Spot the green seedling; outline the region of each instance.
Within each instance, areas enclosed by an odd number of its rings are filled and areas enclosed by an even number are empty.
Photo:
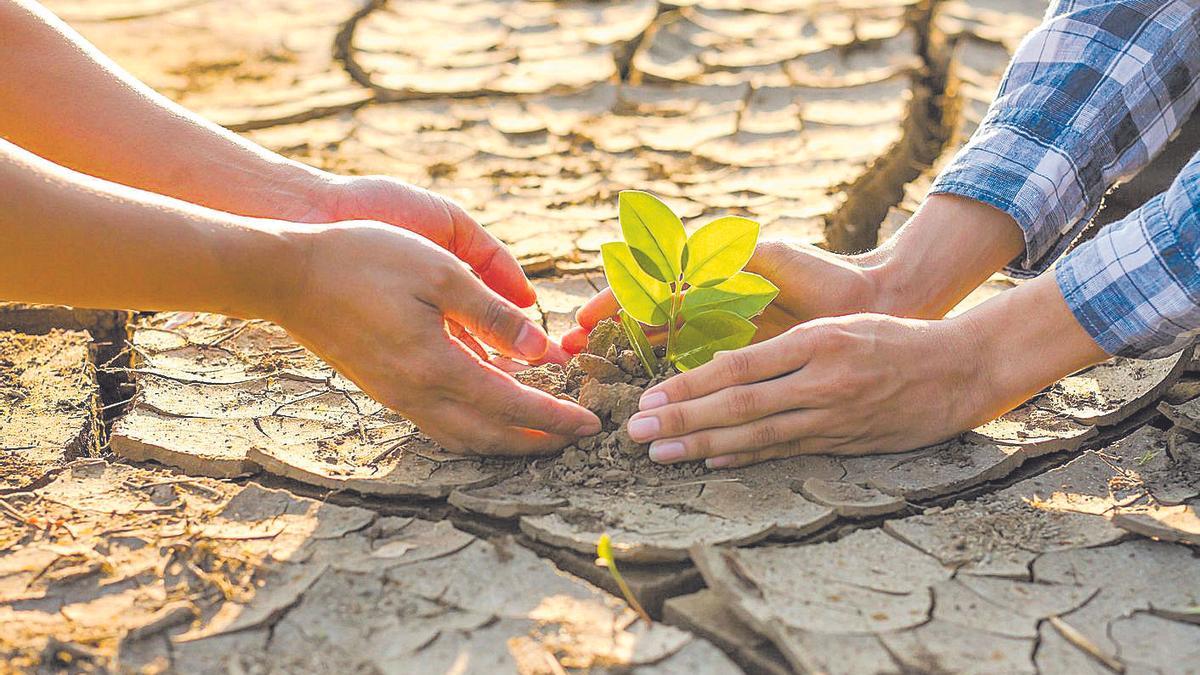
[[[624,241],[603,244],[602,255],[606,278],[620,306],[619,320],[650,377],[656,376],[661,366],[642,325],[667,328],[666,361],[683,372],[710,361],[717,352],[739,348],[749,344],[757,330],[750,319],[764,311],[778,294],[778,288],[764,277],[743,271],[754,252],[760,228],[755,221],[735,216],[719,217],[688,236],[679,217],[657,197],[642,191],[622,191],[619,196],[619,218]]]
[[[620,573],[612,553],[611,540],[609,534],[602,534],[597,543],[597,557],[596,564],[607,568],[629,605],[649,627],[652,622],[651,618],[635,597]]]

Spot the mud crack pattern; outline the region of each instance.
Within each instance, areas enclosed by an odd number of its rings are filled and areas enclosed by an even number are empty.
[[[334,670],[496,672],[1184,672],[1199,657],[1200,379],[1190,351],[1152,363],[1115,360],[1064,379],[1009,415],[942,445],[897,455],[855,458],[811,456],[728,472],[653,471],[604,445],[534,462],[462,458],[445,452],[268,323],[180,313],[143,315],[0,304],[0,658],[15,670],[242,672]],[[47,5],[158,91],[277,151],[337,173],[387,173],[451,196],[514,250],[540,291],[531,315],[556,336],[569,329],[574,310],[603,284],[598,245],[616,237],[615,192],[629,187],[655,191],[693,225],[726,213],[762,221],[764,235],[849,250],[870,247],[898,228],[981,120],[1013,48],[1046,10],[1043,0],[662,1],[414,0],[51,0]],[[613,535],[625,575],[645,606],[669,625],[636,623],[591,552],[603,532]],[[592,368],[592,400],[640,386],[618,353]],[[961,311],[1015,285],[996,276],[955,310]],[[603,413],[617,435],[624,410],[614,397]]]

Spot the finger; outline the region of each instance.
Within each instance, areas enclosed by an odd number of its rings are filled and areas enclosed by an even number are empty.
[[[453,321],[446,321],[447,329],[453,336],[465,345],[482,360],[487,361],[492,360],[484,347],[459,324]]]
[[[462,347],[445,350],[444,356],[439,357],[438,369],[442,372],[440,389],[453,399],[484,414],[496,423],[566,436],[577,437],[600,433],[601,427],[600,420],[590,411],[578,405],[522,384],[508,374],[489,364],[481,362]]]
[[[531,365],[520,362],[502,356],[498,356],[489,360],[489,363],[506,373],[514,375],[518,373],[529,369]]]
[[[557,451],[569,444],[572,439],[568,437],[499,424],[467,406],[456,403],[446,403],[436,407],[424,417],[434,420],[432,425],[420,426],[424,432],[448,450],[461,454],[501,456],[543,455]]]
[[[734,469],[770,460],[791,457],[796,454],[791,446],[784,445],[767,449],[735,454],[723,455],[705,460],[706,466],[710,469]]]
[[[809,340],[800,332],[794,331],[774,339],[735,350],[720,353],[710,362],[671,378],[647,390],[640,399],[639,408],[645,411],[673,403],[695,399],[729,387],[751,383],[776,377],[797,369],[807,362],[810,349]]]
[[[828,430],[829,420],[822,411],[801,410],[782,413],[741,425],[709,429],[679,437],[657,440],[650,445],[649,454],[650,460],[666,464],[712,458],[724,455],[756,451],[778,446],[790,447],[795,453],[818,452],[839,440]]]
[[[588,332],[604,319],[615,317],[620,308],[611,289],[605,289],[588,300],[576,313],[576,318],[580,326]]]
[[[785,377],[749,385],[741,385],[724,389],[702,397],[674,404],[669,404],[634,414],[628,422],[628,432],[633,440],[644,443],[660,438],[677,437],[705,429],[740,425],[785,411],[808,407],[817,402],[804,384],[793,377]]]
[[[448,318],[460,324],[476,336],[506,355],[520,358],[527,361],[535,361],[544,357],[550,348],[550,340],[546,333],[515,306],[465,270],[457,267],[445,272],[449,277],[442,281],[429,301],[443,310]]]
[[[516,259],[500,241],[481,226],[456,203],[440,195],[418,188],[414,188],[418,208],[414,209],[415,230],[448,250],[471,267],[487,286],[503,297],[521,307],[531,306],[536,300],[536,293]],[[434,223],[446,223],[439,227]]]
[[[555,363],[560,365],[564,365],[570,360],[571,354],[566,351],[561,344],[551,339],[550,345],[545,355],[540,359],[533,363],[533,365],[540,365],[550,363]]]
[[[729,469],[742,467],[774,459],[792,457],[804,454],[850,455],[869,454],[876,450],[860,441],[843,439],[830,439],[825,442],[816,442],[809,444],[808,449],[804,449],[791,442],[759,450],[722,455],[705,460],[706,466],[711,469]]]
[[[561,343],[566,352],[573,355],[581,353],[587,348],[588,330],[581,327],[576,327],[571,329],[563,335]]]

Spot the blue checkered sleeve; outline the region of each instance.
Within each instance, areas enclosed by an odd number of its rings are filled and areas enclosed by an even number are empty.
[[[1057,261],[1099,209],[1105,191],[1140,170],[1173,136],[1200,100],[1200,0],[1128,1],[1065,0],[1052,6],[1045,23],[1021,42],[995,100],[979,129],[936,180],[931,192],[956,194],[988,203],[1012,215],[1023,231],[1027,250],[1007,270],[1017,276],[1035,276]],[[1089,334],[1109,353],[1144,358],[1166,355],[1186,346],[1200,333],[1200,155],[1187,166],[1169,190],[1067,254],[1053,272],[1068,305]]]
[[[988,203],[1012,215],[1025,233],[1025,254],[1011,264],[1008,271],[1016,276],[1034,276],[1058,259],[1100,207],[1103,193],[1144,166],[1180,127],[1200,97],[1200,0],[1063,0],[1052,5],[1044,23],[1023,41],[1014,54],[995,100],[975,134],[937,178],[931,192],[958,194]]]
[[[1055,270],[1056,279],[1067,303],[1081,324],[1104,350],[1112,354],[1143,358],[1163,357],[1189,345],[1200,332],[1200,154],[1193,158],[1168,189],[1125,218],[1101,230],[1097,236],[1069,252]]]

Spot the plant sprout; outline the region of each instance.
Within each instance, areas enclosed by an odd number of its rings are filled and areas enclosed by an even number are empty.
[[[607,568],[630,606],[648,626],[652,623],[651,618],[635,597],[620,573],[612,553],[611,540],[609,534],[602,534],[597,543],[597,556],[596,564]]]
[[[602,255],[606,278],[620,306],[619,320],[650,377],[655,377],[660,365],[642,326],[667,326],[666,360],[682,372],[706,363],[719,351],[737,349],[750,343],[757,329],[749,320],[763,311],[778,294],[778,288],[764,277],[743,271],[755,250],[760,228],[756,222],[736,216],[719,217],[688,236],[679,217],[657,197],[642,191],[622,191],[619,196],[619,218],[624,241],[603,244]]]

